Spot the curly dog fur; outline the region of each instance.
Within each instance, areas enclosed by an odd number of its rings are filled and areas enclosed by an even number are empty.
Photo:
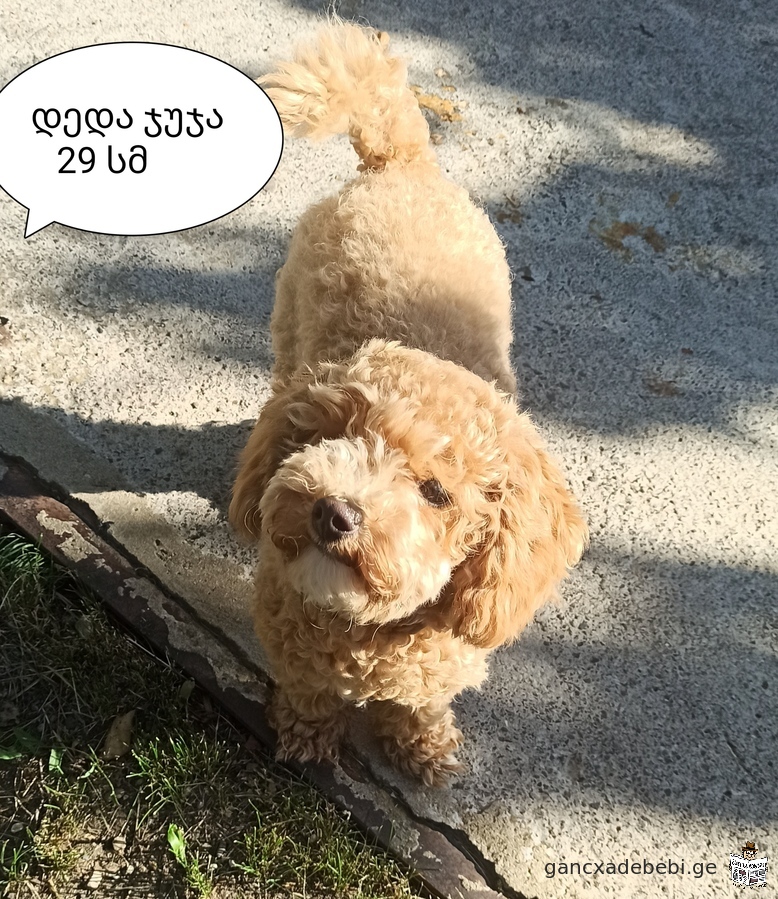
[[[236,530],[260,543],[254,621],[278,682],[271,711],[281,758],[336,758],[348,704],[367,704],[389,757],[398,767],[435,785],[459,768],[454,752],[462,739],[449,704],[460,691],[483,683],[490,650],[515,638],[580,557],[588,536],[581,513],[529,417],[518,409],[509,357],[511,334],[510,279],[503,248],[488,219],[461,189],[442,177],[431,148],[427,125],[407,84],[404,64],[387,54],[385,35],[335,22],[263,82],[289,133],[316,138],[346,131],[362,161],[360,177],[305,213],[293,236],[287,261],[278,275],[272,331],[276,359],[272,393],[242,454],[229,515]]]

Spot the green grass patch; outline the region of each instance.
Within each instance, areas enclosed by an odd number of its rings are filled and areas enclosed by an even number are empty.
[[[80,895],[83,890],[102,897],[283,897],[293,896],[385,899],[418,895],[418,890],[396,864],[371,843],[315,791],[267,758],[253,740],[235,730],[192,682],[112,625],[98,601],[38,550],[14,534],[0,533],[0,894],[10,897]]]

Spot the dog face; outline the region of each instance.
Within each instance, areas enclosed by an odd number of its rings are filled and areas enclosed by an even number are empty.
[[[421,351],[373,340],[346,362],[320,364],[315,371],[279,386],[264,408],[242,457],[229,516],[237,530],[256,539],[263,531],[284,557],[288,581],[303,599],[361,625],[399,620],[434,602],[456,634],[480,646],[496,646],[516,635],[581,555],[587,531],[576,505],[527,416],[519,413],[514,402],[465,369]]]

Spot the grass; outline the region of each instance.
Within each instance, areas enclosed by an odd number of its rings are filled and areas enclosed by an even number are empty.
[[[408,877],[315,791],[267,758],[255,741],[234,729],[192,682],[111,625],[98,601],[35,548],[14,534],[0,533],[0,894],[10,898],[79,896],[238,898],[243,897],[352,897],[356,899],[386,899],[418,895]]]

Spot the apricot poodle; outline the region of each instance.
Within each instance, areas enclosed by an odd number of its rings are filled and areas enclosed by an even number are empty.
[[[272,393],[242,454],[229,515],[236,530],[260,543],[254,621],[278,684],[270,707],[281,759],[336,758],[349,704],[366,705],[393,764],[433,785],[460,769],[454,754],[461,740],[450,702],[462,690],[483,683],[490,650],[515,638],[580,557],[588,535],[581,512],[528,415],[518,410],[509,356],[511,333],[510,277],[502,245],[487,217],[463,191],[442,176],[429,142],[428,126],[407,84],[404,64],[386,53],[386,36],[350,24],[334,23],[262,82],[290,133],[315,138],[347,132],[361,160],[359,177],[304,214],[293,236],[287,261],[277,276],[276,301],[271,324],[275,357]]]

